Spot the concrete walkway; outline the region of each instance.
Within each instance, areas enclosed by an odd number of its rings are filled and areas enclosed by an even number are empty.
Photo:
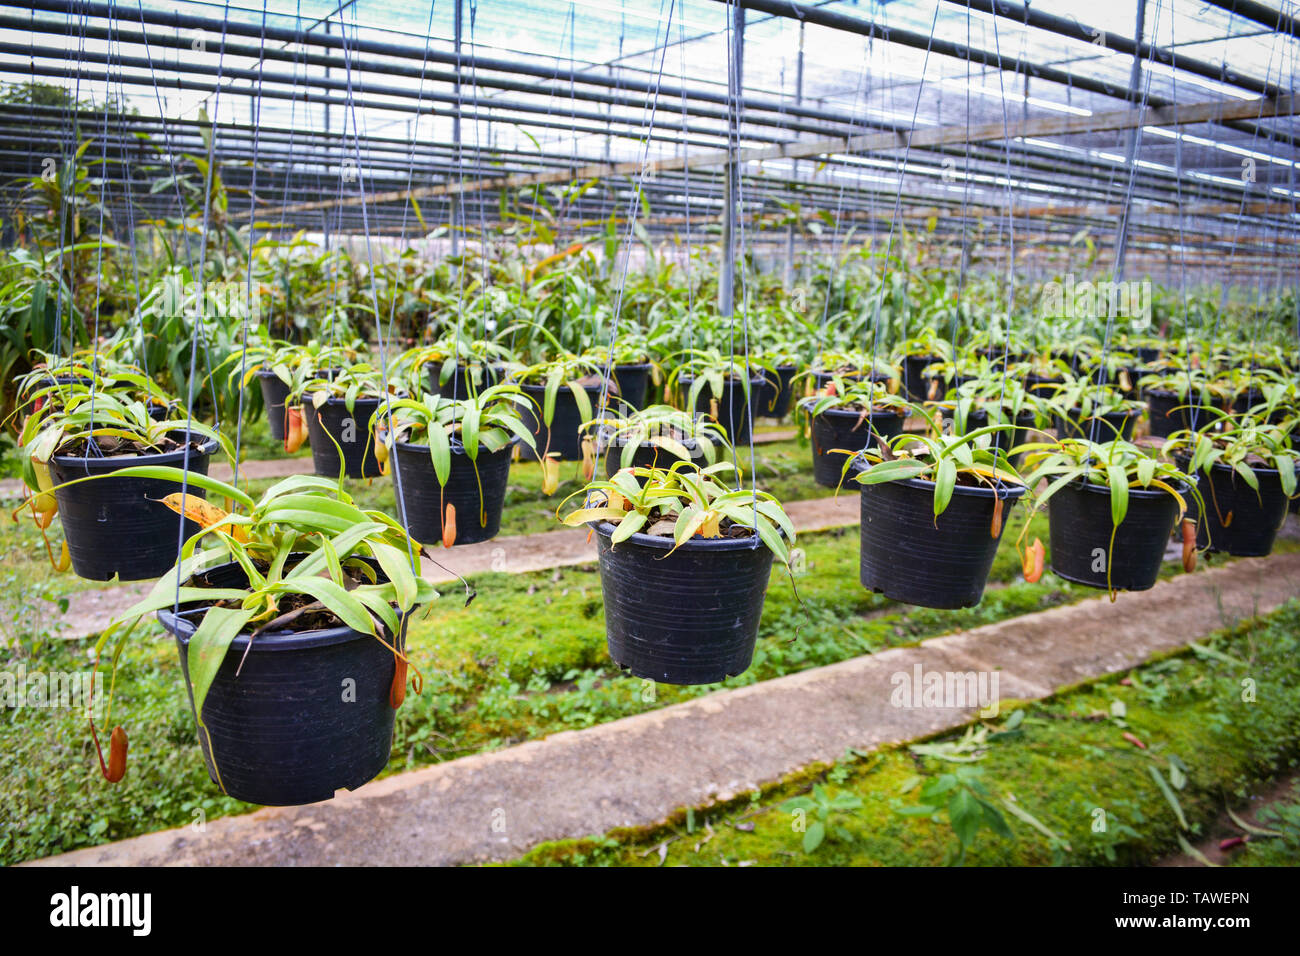
[[[38,865],[442,865],[509,859],[544,841],[603,833],[613,828],[656,823],[678,808],[728,798],[817,762],[832,762],[849,747],[866,750],[939,732],[970,720],[973,708],[892,707],[893,675],[921,666],[925,671],[998,673],[1001,698],[1040,699],[1062,686],[1120,671],[1300,595],[1300,553],[1246,560],[1162,582],[1147,594],[1124,595],[1114,604],[1102,597],[733,690],[598,726],[386,778],[329,802],[296,808],[275,808],[213,821],[202,834],[185,827],[34,862]]]

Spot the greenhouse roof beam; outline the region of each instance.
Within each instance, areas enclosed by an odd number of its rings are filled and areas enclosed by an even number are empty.
[[[738,3],[748,9],[828,27],[983,65],[993,69],[1048,81],[1059,85],[1151,107],[1173,106],[1172,101],[1134,89],[992,51],[975,48],[902,28],[888,27],[876,22],[789,0],[713,0],[719,3]],[[1261,130],[1243,119],[1219,120],[1231,128],[1259,137]],[[1293,147],[1297,143],[1290,135],[1277,138]]]
[[[1261,117],[1288,116],[1300,112],[1300,98],[1288,96],[1277,99],[1214,101],[1144,110],[1119,110],[1084,117],[1072,115],[1035,116],[1015,121],[927,128],[914,131],[910,136],[898,133],[869,133],[811,141],[804,141],[740,150],[739,159],[743,162],[804,158],[839,153],[864,153],[918,147],[925,148],[982,141],[997,141],[1133,128],[1144,125],[1160,127],[1222,121],[1230,117],[1248,115]],[[445,183],[411,190],[416,199],[482,190],[514,189],[529,185],[637,174],[642,171],[642,163],[627,162],[581,166],[572,170],[517,176],[494,177],[465,182]],[[725,149],[681,157],[671,157],[645,164],[647,173],[679,169],[725,165],[730,157]],[[371,198],[389,202],[406,198],[401,194]],[[317,208],[334,205],[332,201],[323,201]]]
[[[297,55],[282,49],[228,42],[225,46],[226,56],[280,61],[347,70],[349,58],[357,74],[366,70],[359,57],[344,58],[317,54]],[[91,39],[110,40],[120,48],[123,44],[166,49],[188,49],[191,42],[189,36],[154,32],[149,34],[138,29],[87,25],[80,33]],[[789,117],[770,110],[755,109],[744,121],[756,125],[779,128],[793,133],[806,132],[825,134],[828,126],[854,126],[852,117],[819,110],[818,123],[791,121]],[[57,47],[5,43],[0,45],[0,52],[26,56],[66,59],[77,57],[87,62],[104,63],[109,55],[72,51]],[[429,84],[448,83],[455,87],[458,75],[453,71],[432,70],[422,65],[385,64],[383,73],[422,79]],[[646,106],[643,99],[584,89],[565,90],[565,98],[641,110]],[[284,78],[284,74],[228,70],[224,73],[246,79],[249,72],[270,82],[297,84],[327,85],[337,89],[346,88],[346,80],[330,80],[320,77]],[[480,87],[527,94],[538,94],[537,84],[488,76],[478,76],[475,84]],[[112,62],[117,65],[170,70],[170,65],[140,57],[124,57],[113,53]],[[30,19],[0,13],[0,29],[29,30]],[[694,117],[726,122],[726,109],[704,109],[694,105],[688,112]],[[453,94],[434,97],[426,90],[423,98],[457,104],[462,99]],[[419,90],[393,91],[387,93],[419,100]],[[215,75],[216,68],[203,69],[188,64],[183,71]],[[252,89],[241,89],[232,85],[222,91],[256,96]],[[380,92],[379,88],[366,84],[367,92]],[[468,78],[462,74],[458,81],[468,86]],[[614,87],[613,83],[597,83],[604,88]],[[581,115],[566,111],[563,115]]]
[[[1133,39],[1113,30],[1104,30],[1082,23],[1076,19],[1058,16],[1033,9],[1025,4],[1017,4],[1004,0],[944,0],[947,2],[1086,43],[1095,44],[1126,55],[1136,55],[1143,61],[1152,61],[1255,93],[1271,97],[1286,94],[1286,90],[1273,83],[1242,74],[1224,63],[1216,65],[1180,54],[1168,47],[1158,47],[1146,42],[1135,43]]]
[[[457,66],[457,55],[419,47],[355,38],[345,44],[342,37],[267,26],[265,33],[266,42],[285,42],[347,51],[355,71],[366,70],[362,54]],[[175,31],[205,30],[260,40],[264,33],[259,25],[172,11],[145,9],[130,12],[132,21],[170,28]],[[726,93],[643,81],[621,76],[616,79],[577,71],[572,78],[576,83],[639,93],[657,93],[668,100],[686,98],[727,106]],[[563,96],[568,97],[570,76],[523,61],[461,54],[459,60],[462,84],[482,71],[521,75],[564,84]],[[765,112],[861,127],[862,121],[846,114],[746,95],[741,104],[744,113]],[[121,13],[105,3],[78,3],[67,0],[27,0],[10,7],[88,18],[122,20]],[[312,57],[314,63],[347,70],[347,60],[343,57]],[[32,20],[17,17],[15,29],[31,30]],[[87,24],[87,31],[94,29],[99,37],[107,38],[108,29]],[[278,51],[266,48],[266,57],[281,58]],[[419,76],[418,68],[406,71],[404,75]],[[476,76],[480,85],[489,85],[486,77]],[[115,38],[119,28],[112,27]]]
[[[1300,39],[1300,19],[1285,13],[1282,9],[1249,0],[1208,0],[1209,4],[1244,18],[1263,25],[1276,32],[1285,33]]]

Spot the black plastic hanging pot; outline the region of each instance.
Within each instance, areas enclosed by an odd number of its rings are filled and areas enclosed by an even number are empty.
[[[1027,491],[1023,486],[1004,485],[996,494],[1003,499],[1002,525],[996,538],[992,533],[995,493],[992,488],[957,485],[947,509],[937,519],[933,513],[934,482],[916,478],[861,486],[860,579],[863,586],[895,601],[938,609],[955,609],[979,604],[999,543],[1015,503]]]
[[[1210,410],[1204,406],[1190,407],[1187,400],[1181,397],[1174,391],[1158,389],[1148,389],[1145,395],[1148,407],[1150,430],[1151,436],[1164,438],[1176,431],[1193,428],[1193,415],[1197,428],[1212,420]]]
[[[788,414],[793,394],[792,380],[797,371],[797,365],[777,365],[773,371],[766,371],[759,392],[757,407],[759,416],[776,419],[784,418]],[[771,379],[775,375],[775,382]]]
[[[740,380],[724,378],[722,395],[718,397],[716,419],[713,414],[713,396],[710,385],[703,386],[696,400],[695,411],[714,419],[724,429],[732,446],[737,448],[749,442],[752,423],[755,416],[761,387],[764,380],[760,375],[751,379],[748,400]],[[693,376],[684,374],[679,376],[678,383],[683,402],[688,399]]]
[[[1118,437],[1126,441],[1131,441],[1135,424],[1141,413],[1140,409],[1108,412],[1101,415],[1082,419],[1076,407],[1068,417],[1054,416],[1054,426],[1059,438],[1083,438],[1099,443],[1106,443]]]
[[[290,386],[283,382],[271,369],[260,369],[257,373],[271,435],[273,439],[283,442],[286,436],[286,404],[290,391]]]
[[[430,362],[425,364],[425,392],[429,395],[442,396],[456,400],[462,400],[475,396],[498,382],[500,374],[497,367],[490,365],[473,364],[469,366],[457,364],[445,384],[440,382],[442,362]]]
[[[549,428],[544,422],[545,385],[522,384],[521,389],[536,402],[536,408],[521,409],[520,414],[525,425],[534,434],[536,450],[525,445],[521,446],[522,457],[532,460],[547,454],[565,461],[579,460],[583,458],[581,427],[586,421],[567,382],[561,385],[557,393],[552,421]],[[582,386],[589,400],[592,417],[599,414],[601,385]],[[607,396],[608,409],[615,409],[617,389],[610,387]]]
[[[942,357],[929,355],[927,356],[908,356],[904,357],[902,366],[903,384],[907,397],[914,402],[921,402],[927,400],[928,381],[923,375],[924,368],[943,361]]]
[[[446,506],[450,503],[455,508],[456,545],[469,544],[491,539],[499,533],[514,445],[518,443],[517,438],[493,453],[480,446],[476,460],[472,461],[461,451],[453,451],[447,485],[440,484],[427,446],[396,442],[395,468],[401,471],[394,478],[398,514],[413,539],[422,543],[434,544],[442,541]]]
[[[901,433],[905,418],[898,412],[877,409],[869,416],[863,416],[861,410],[829,408],[811,419],[811,441],[814,477],[818,485],[834,488],[840,486],[843,474],[843,468],[850,455],[835,449],[840,449],[853,453],[867,446],[872,439],[879,443]],[[800,406],[808,413],[816,400],[806,399]]]
[[[393,653],[375,637],[341,626],[300,632],[285,631],[260,633],[249,649],[249,635],[243,634],[233,640],[204,701],[203,718],[207,733],[199,728],[198,737],[211,779],[236,799],[259,805],[300,805],[331,799],[338,789],[355,790],[380,774],[391,754],[395,712],[389,698],[397,664]],[[157,619],[175,637],[193,714],[193,698],[188,669],[188,642],[197,628],[194,611],[160,610]],[[243,587],[248,581],[238,564],[225,564],[204,573],[205,580],[214,587]],[[384,631],[384,640],[392,647],[394,636]]]
[[[1178,502],[1165,490],[1129,487],[1126,517],[1117,528],[1112,523],[1110,486],[1078,481],[1059,488],[1048,501],[1051,566],[1054,573],[1069,581],[1103,589],[1108,586],[1107,570],[1109,565],[1109,586],[1115,590],[1141,591],[1150,589],[1157,581],[1166,547],[1178,521]],[[1185,498],[1189,487],[1180,483],[1176,488]]]
[[[605,612],[608,648],[612,660],[635,676],[675,685],[711,684],[742,673],[751,663],[774,554],[754,538],[691,539],[674,551],[672,539],[638,533],[611,547],[612,523],[595,522]]]
[[[302,409],[307,425],[315,474],[337,479],[341,464],[347,477],[356,479],[380,477],[382,473],[375,452],[375,440],[370,428],[371,419],[382,403],[381,397],[359,396],[355,399],[353,410],[349,410],[344,399],[340,397],[330,397],[318,408],[314,407],[308,393],[304,398]]]
[[[197,523],[183,519],[160,501],[166,496],[183,490],[179,481],[134,477],[106,477],[54,491],[74,572],[87,580],[109,580],[116,576],[123,581],[156,579],[175,565],[181,524],[183,520],[185,539],[200,530]],[[50,476],[57,485],[89,476],[103,476],[131,466],[169,466],[207,475],[210,457],[218,448],[217,441],[194,433],[191,440],[199,447],[130,457],[92,458],[56,454],[50,458]],[[186,495],[204,499],[205,492],[191,484],[185,488]],[[170,438],[184,443],[184,432],[172,432]]]
[[[1280,474],[1276,469],[1250,467],[1260,485],[1258,494],[1228,465],[1214,464],[1209,475],[1202,470],[1197,472],[1198,488],[1204,502],[1204,515],[1197,516],[1197,543],[1199,548],[1239,557],[1268,555],[1272,551],[1277,533],[1286,517],[1290,502],[1282,489]],[[1177,460],[1185,470],[1188,459],[1180,456]]]
[[[612,371],[617,388],[616,394],[628,405],[639,410],[645,407],[649,387],[651,363],[617,364]]]

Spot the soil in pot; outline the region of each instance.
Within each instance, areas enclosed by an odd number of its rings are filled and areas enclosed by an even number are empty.
[[[716,422],[724,428],[731,445],[737,448],[748,443],[763,380],[760,376],[751,379],[748,400],[740,380],[724,379],[722,396],[717,399]],[[713,418],[713,397],[710,387],[706,385],[701,390],[696,402],[695,411]],[[678,385],[683,403],[688,397],[693,378],[684,374],[678,378]]]
[[[1203,471],[1197,471],[1198,488],[1204,501],[1204,515],[1194,515],[1195,505],[1190,502],[1189,514],[1197,518],[1197,544],[1199,548],[1240,557],[1269,555],[1272,551],[1277,533],[1286,517],[1290,502],[1282,489],[1280,475],[1276,469],[1251,466],[1260,486],[1258,495],[1230,466],[1215,464],[1208,475]],[[1176,461],[1186,470],[1187,459],[1180,457]]]
[[[362,396],[355,398],[354,407],[350,412],[343,398],[331,397],[318,408],[313,406],[308,395],[303,405],[303,413],[306,420],[315,474],[336,479],[342,466],[347,477],[356,479],[380,477],[382,473],[375,452],[374,437],[369,427],[371,419],[382,403],[382,398]]]
[[[1002,498],[1002,521],[997,536],[992,535],[995,501],[994,489],[958,483],[948,508],[937,519],[933,513],[933,483],[920,478],[861,486],[860,581],[866,588],[903,603],[940,609],[952,609],[977,605],[981,598],[1001,537],[1017,500],[1026,492],[1024,486],[1005,486],[996,493]]]
[[[276,441],[284,442],[286,429],[286,403],[291,388],[285,383],[270,369],[261,369],[257,373],[271,435]]]
[[[553,418],[549,428],[543,421],[545,385],[522,384],[521,389],[536,402],[536,409],[521,409],[520,413],[524,423],[535,436],[536,450],[522,444],[521,455],[527,459],[536,459],[547,453],[564,461],[579,460],[583,458],[581,427],[586,421],[570,388],[562,384],[557,393]],[[601,383],[589,384],[584,382],[582,386],[589,400],[593,417],[599,415]],[[612,411],[617,405],[617,386],[612,382],[607,395],[607,408]]]
[[[181,482],[133,477],[108,477],[56,490],[55,494],[74,573],[87,580],[109,580],[116,576],[123,581],[156,579],[176,564],[180,533],[186,538],[199,531],[197,523],[183,519],[160,501],[167,495],[182,492]],[[89,476],[109,475],[124,468],[138,466],[171,466],[206,475],[211,455],[219,448],[216,440],[194,435],[188,448],[181,447],[186,436],[181,432],[170,435],[171,448],[159,452],[131,455],[131,448],[100,448],[109,457],[56,454],[50,460],[50,476],[58,484]],[[202,490],[190,485],[185,488],[186,496],[206,497]]]
[[[261,633],[250,647],[247,633],[234,638],[203,705],[205,733],[199,728],[198,737],[210,775],[231,797],[259,805],[299,805],[331,799],[338,789],[355,790],[379,774],[387,764],[391,750],[395,712],[388,699],[396,668],[395,654],[374,637],[335,623],[309,630]],[[158,619],[175,638],[188,691],[188,643],[202,617],[192,608],[175,617],[169,609],[158,612]],[[236,564],[214,567],[202,577],[213,586],[242,587],[248,579]],[[393,636],[385,632],[384,639],[392,646]]]
[[[452,453],[447,485],[440,484],[427,446],[398,442],[396,448],[394,482],[399,517],[404,523],[411,537],[422,543],[435,544],[442,541],[448,504],[454,507],[456,535],[454,545],[469,544],[491,539],[499,533],[513,450],[515,441],[493,453],[480,446],[476,461],[472,462],[463,452]]]
[[[758,416],[782,420],[788,413],[793,395],[792,380],[797,371],[797,365],[777,365],[774,371],[765,371],[763,383],[759,388],[758,405]],[[776,382],[771,380],[774,373]]]
[[[1048,502],[1052,571],[1066,580],[1102,589],[1108,587],[1107,566],[1109,557],[1109,586],[1116,590],[1140,591],[1150,589],[1157,581],[1165,549],[1178,521],[1178,505],[1173,496],[1160,489],[1129,488],[1126,518],[1117,528],[1112,524],[1110,487],[1091,483],[1075,482],[1059,489]],[[1188,490],[1185,485],[1178,489],[1181,494]]]
[[[744,672],[752,660],[773,554],[750,536],[742,538],[691,539],[670,554],[674,542],[669,538],[638,533],[611,547],[612,524],[602,523],[595,525],[610,657],[621,667],[638,677],[677,685],[711,684]]]
[[[815,481],[824,487],[838,487],[841,483],[844,465],[850,456],[834,449],[841,449],[854,452],[866,447],[872,439],[878,444],[901,433],[904,423],[904,417],[896,411],[876,408],[869,417],[860,409],[828,408],[811,420],[811,443]],[[812,400],[805,400],[803,406],[806,412],[811,406]]]
[[[1068,417],[1054,416],[1054,427],[1059,438],[1083,438],[1099,443],[1106,443],[1119,437],[1126,441],[1131,441],[1135,424],[1141,413],[1140,409],[1109,412],[1082,420],[1077,408]]]
[[[1211,420],[1210,410],[1203,406],[1191,407],[1178,407],[1187,405],[1187,401],[1179,396],[1176,392],[1158,389],[1149,389],[1145,395],[1148,407],[1150,434],[1155,437],[1166,438],[1175,431],[1193,428],[1193,417],[1197,428]]]

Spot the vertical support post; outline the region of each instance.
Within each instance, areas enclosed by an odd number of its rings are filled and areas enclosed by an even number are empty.
[[[803,95],[804,52],[805,22],[800,20],[796,72],[795,103],[796,107],[802,105]],[[786,250],[786,265],[785,286],[788,292],[793,285],[794,277],[795,235],[795,226],[792,222],[787,229]],[[797,159],[791,162],[791,181],[797,181],[799,163]]]
[[[736,222],[740,211],[738,179],[740,171],[737,157],[740,126],[740,104],[743,87],[743,37],[745,21],[744,7],[737,1],[733,8],[732,48],[729,52],[728,87],[730,106],[728,113],[728,159],[725,169],[726,203],[724,207],[722,229],[723,262],[719,282],[719,312],[722,317],[732,316],[734,309],[734,287],[736,263]]]
[[[456,99],[456,105],[453,112],[452,125],[453,154],[455,158],[455,167],[458,174],[462,172],[463,164],[463,153],[461,143],[461,120],[460,111],[461,103],[460,84],[462,39],[462,0],[455,0],[454,13],[454,45],[456,60],[455,78],[453,82],[453,93]],[[462,200],[461,193],[453,193],[450,198],[450,208],[449,212],[452,256],[458,256],[461,250]]]
[[[329,103],[327,101],[324,105],[324,131],[326,135],[326,140],[328,141],[330,130],[330,119],[331,111]],[[324,22],[324,33],[328,36],[331,32],[328,16]],[[330,76],[330,68],[327,62],[324,68],[324,74],[327,81]]]

